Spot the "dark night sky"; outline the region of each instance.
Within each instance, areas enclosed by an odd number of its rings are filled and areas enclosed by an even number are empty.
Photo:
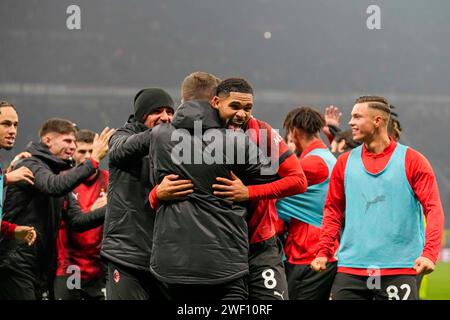
[[[162,1],[114,0],[69,1],[65,0],[1,0],[0,7],[0,98],[12,101],[19,111],[21,122],[15,151],[21,151],[29,141],[35,139],[39,125],[47,118],[57,116],[69,118],[83,127],[99,130],[106,124],[116,127],[122,125],[130,111],[134,92],[142,87],[159,86],[168,89],[177,97],[182,79],[191,72],[201,70],[213,73],[222,78],[233,76],[244,76],[255,86],[255,114],[279,129],[286,113],[295,106],[307,104],[323,109],[327,104],[337,104],[344,112],[345,125],[355,96],[369,93],[385,95],[396,105],[404,131],[403,141],[427,155],[438,176],[442,199],[448,213],[450,209],[450,149],[448,145],[450,117],[450,0],[404,0],[388,1],[344,0],[166,0]],[[81,7],[81,30],[67,30],[66,25],[66,7],[75,3]],[[381,11],[381,30],[368,30],[366,26],[367,8],[371,4],[379,4]],[[271,32],[270,40],[263,37],[266,32]],[[32,84],[32,90],[27,89],[22,84]],[[7,160],[13,153],[4,154]]]

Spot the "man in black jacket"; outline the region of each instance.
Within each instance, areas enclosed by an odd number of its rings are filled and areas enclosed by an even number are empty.
[[[71,157],[75,148],[75,129],[71,121],[60,119],[50,119],[41,127],[40,134],[41,142],[32,144],[27,150],[32,156],[21,161],[15,165],[16,168],[27,167],[34,174],[34,184],[16,184],[8,186],[4,205],[5,213],[5,220],[13,223],[34,226],[38,235],[36,244],[32,247],[13,241],[0,241],[0,299],[35,299],[40,298],[41,290],[51,289],[51,283],[54,277],[56,257],[56,238],[61,218],[65,219],[69,228],[75,231],[83,231],[102,224],[105,210],[100,209],[88,215],[82,213],[76,200],[71,191],[85,179],[94,174],[98,167],[98,162],[107,155],[107,142],[114,131],[107,128],[95,140],[91,159],[70,170],[71,166]]]
[[[8,239],[25,240],[29,246],[33,244],[36,238],[36,233],[33,227],[27,226],[19,226],[2,220],[3,194],[3,189],[4,185],[20,182],[24,182],[32,184],[34,179],[32,172],[26,168],[21,168],[17,170],[12,170],[7,173],[6,174],[0,158],[0,224],[1,237]],[[9,150],[13,148],[16,138],[17,130],[19,122],[19,118],[14,106],[10,103],[6,101],[0,101],[0,149]]]
[[[149,207],[148,195],[151,186],[149,180],[148,157],[151,128],[161,123],[171,122],[174,110],[174,103],[170,95],[160,88],[147,88],[138,92],[134,100],[135,113],[129,118],[128,122],[113,135],[109,144],[109,179],[107,212],[105,220],[101,256],[106,260],[107,270],[106,296],[109,301],[118,299],[131,300],[164,299],[164,289],[161,285],[149,272],[149,263],[152,244],[154,217],[154,211]]]
[[[253,137],[262,137],[263,141],[256,139],[257,144],[263,146],[265,141],[269,151],[274,146],[278,146],[279,160],[275,156],[272,160],[276,160],[280,166],[276,175],[256,174],[250,177],[241,177],[251,186],[245,186],[239,178],[233,176],[233,180],[219,178],[222,183],[226,180],[224,186],[215,184],[211,187],[215,189],[221,187],[214,195],[240,202],[248,199],[252,187],[253,201],[249,206],[248,224],[249,228],[250,248],[249,253],[250,279],[248,283],[250,299],[263,298],[273,299],[279,297],[284,300],[287,287],[281,253],[281,246],[277,243],[273,223],[276,214],[274,203],[269,203],[270,199],[292,195],[304,191],[306,187],[306,179],[296,159],[277,135],[259,135],[257,131]],[[253,90],[245,79],[229,78],[217,85],[217,80],[213,75],[202,72],[197,72],[188,76],[183,83],[182,90],[182,100],[186,102],[193,99],[198,99],[212,103],[218,98],[215,94],[217,90],[223,103],[221,107],[216,106],[223,125],[229,128],[243,127],[249,129],[246,133],[250,138],[257,128],[272,132],[271,127],[263,122],[250,117],[253,101]],[[153,189],[150,197],[152,206],[156,208],[158,200],[175,200],[179,197],[191,194],[193,190],[188,186],[189,180],[179,180],[179,175],[170,174],[164,177],[158,187]],[[252,126],[246,125],[252,121]]]
[[[168,289],[171,299],[244,300],[248,295],[245,277],[248,273],[248,234],[246,218],[247,210],[245,205],[214,196],[212,186],[218,177],[232,177],[232,173],[246,177],[260,174],[263,167],[262,163],[267,162],[258,148],[243,131],[235,131],[225,129],[217,111],[206,101],[195,100],[183,103],[176,112],[172,124],[164,124],[153,129],[150,135],[150,152],[151,176],[155,184],[160,183],[167,174],[173,173],[184,179],[189,179],[195,187],[195,192],[174,201],[162,201],[157,210],[150,267],[153,274],[160,280],[168,284]]]

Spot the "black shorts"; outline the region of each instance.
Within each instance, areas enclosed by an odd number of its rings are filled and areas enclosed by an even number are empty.
[[[167,286],[156,279],[150,272],[127,267],[108,261],[107,262],[106,291],[106,300],[148,300],[163,301],[168,300]]]
[[[289,298],[292,300],[329,300],[331,288],[337,271],[337,262],[331,262],[326,265],[326,270],[322,272],[317,272],[311,269],[310,265],[303,265],[286,263],[286,271],[289,293]]]
[[[70,276],[56,276],[54,283],[54,290],[55,300],[105,300],[105,279],[102,277],[98,279],[84,280],[83,278],[80,282],[80,288],[73,288],[68,281]]]
[[[0,269],[0,300],[54,300],[53,291],[53,283],[50,287],[49,283],[50,279],[46,273],[37,273],[32,276],[26,276],[8,269]]]
[[[216,285],[190,284],[168,284],[168,291],[171,300],[178,300],[191,301],[193,300],[202,301],[237,300],[248,300],[248,289],[246,276],[244,276],[226,283]]]
[[[338,273],[335,278],[331,292],[331,299],[334,300],[418,300],[417,276],[413,275],[401,275],[373,277],[352,275],[342,273]]]
[[[283,251],[281,243],[277,236],[275,236],[264,241],[250,245],[249,256],[249,265],[250,273],[248,278],[249,300],[287,300],[289,299],[287,282],[283,260]]]
[[[0,270],[0,300],[37,300],[39,294],[37,290],[35,281],[31,280],[30,278],[19,275],[8,270]]]
[[[424,275],[425,274],[420,274],[422,275],[418,275],[416,276],[417,284],[418,291],[420,292],[420,290],[422,283]]]

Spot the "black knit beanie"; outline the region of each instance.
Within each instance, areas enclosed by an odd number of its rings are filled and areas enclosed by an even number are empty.
[[[162,89],[158,88],[147,88],[139,91],[135,96],[134,101],[135,119],[140,122],[144,123],[147,115],[151,114],[155,110],[162,107],[168,107],[174,109],[174,101],[168,93]]]

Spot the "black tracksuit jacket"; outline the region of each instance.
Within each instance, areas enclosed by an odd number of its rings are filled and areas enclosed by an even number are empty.
[[[107,212],[105,219],[101,256],[114,263],[138,270],[149,271],[149,264],[152,244],[153,228],[155,215],[149,204],[148,195],[151,188],[148,169],[149,135],[151,130],[131,116],[125,126],[117,130],[111,138],[109,144],[109,175]]]
[[[34,226],[37,233],[37,238],[35,244],[31,246],[21,242],[2,239],[0,243],[0,272],[5,271],[35,280],[40,277],[54,276],[56,264],[56,239],[61,219],[65,219],[68,227],[75,231],[81,232],[103,224],[106,208],[101,208],[93,211],[87,215],[83,213],[71,191],[84,180],[94,174],[96,170],[91,160],[87,160],[75,168],[71,168],[71,162],[62,160],[51,154],[47,146],[41,143],[34,143],[26,150],[31,153],[32,157],[24,159],[17,163],[16,169],[25,166],[33,172],[34,178],[34,186],[23,183],[14,184],[7,187],[3,210],[5,220],[20,225]]]
[[[194,185],[194,193],[176,201],[160,202],[157,210],[154,231],[152,254],[150,265],[152,273],[160,280],[168,283],[189,284],[221,284],[242,277],[248,273],[248,235],[246,218],[247,210],[244,204],[237,203],[214,196],[212,186],[216,181],[216,177],[230,177],[230,170],[241,178],[261,173],[261,156],[257,148],[243,131],[237,131],[233,134],[227,134],[219,118],[217,111],[206,102],[198,101],[190,101],[181,105],[175,114],[171,124],[161,124],[153,128],[150,135],[149,151],[151,176],[153,184],[160,183],[166,174],[178,174],[181,179],[191,179]],[[206,133],[201,137],[194,137],[194,121],[201,121],[200,133]],[[174,154],[183,156],[190,161],[174,160]],[[209,133],[215,137],[214,144],[211,140]],[[195,163],[195,159],[202,159],[200,163]],[[233,143],[234,138],[241,142]],[[240,156],[244,161],[238,161]]]

